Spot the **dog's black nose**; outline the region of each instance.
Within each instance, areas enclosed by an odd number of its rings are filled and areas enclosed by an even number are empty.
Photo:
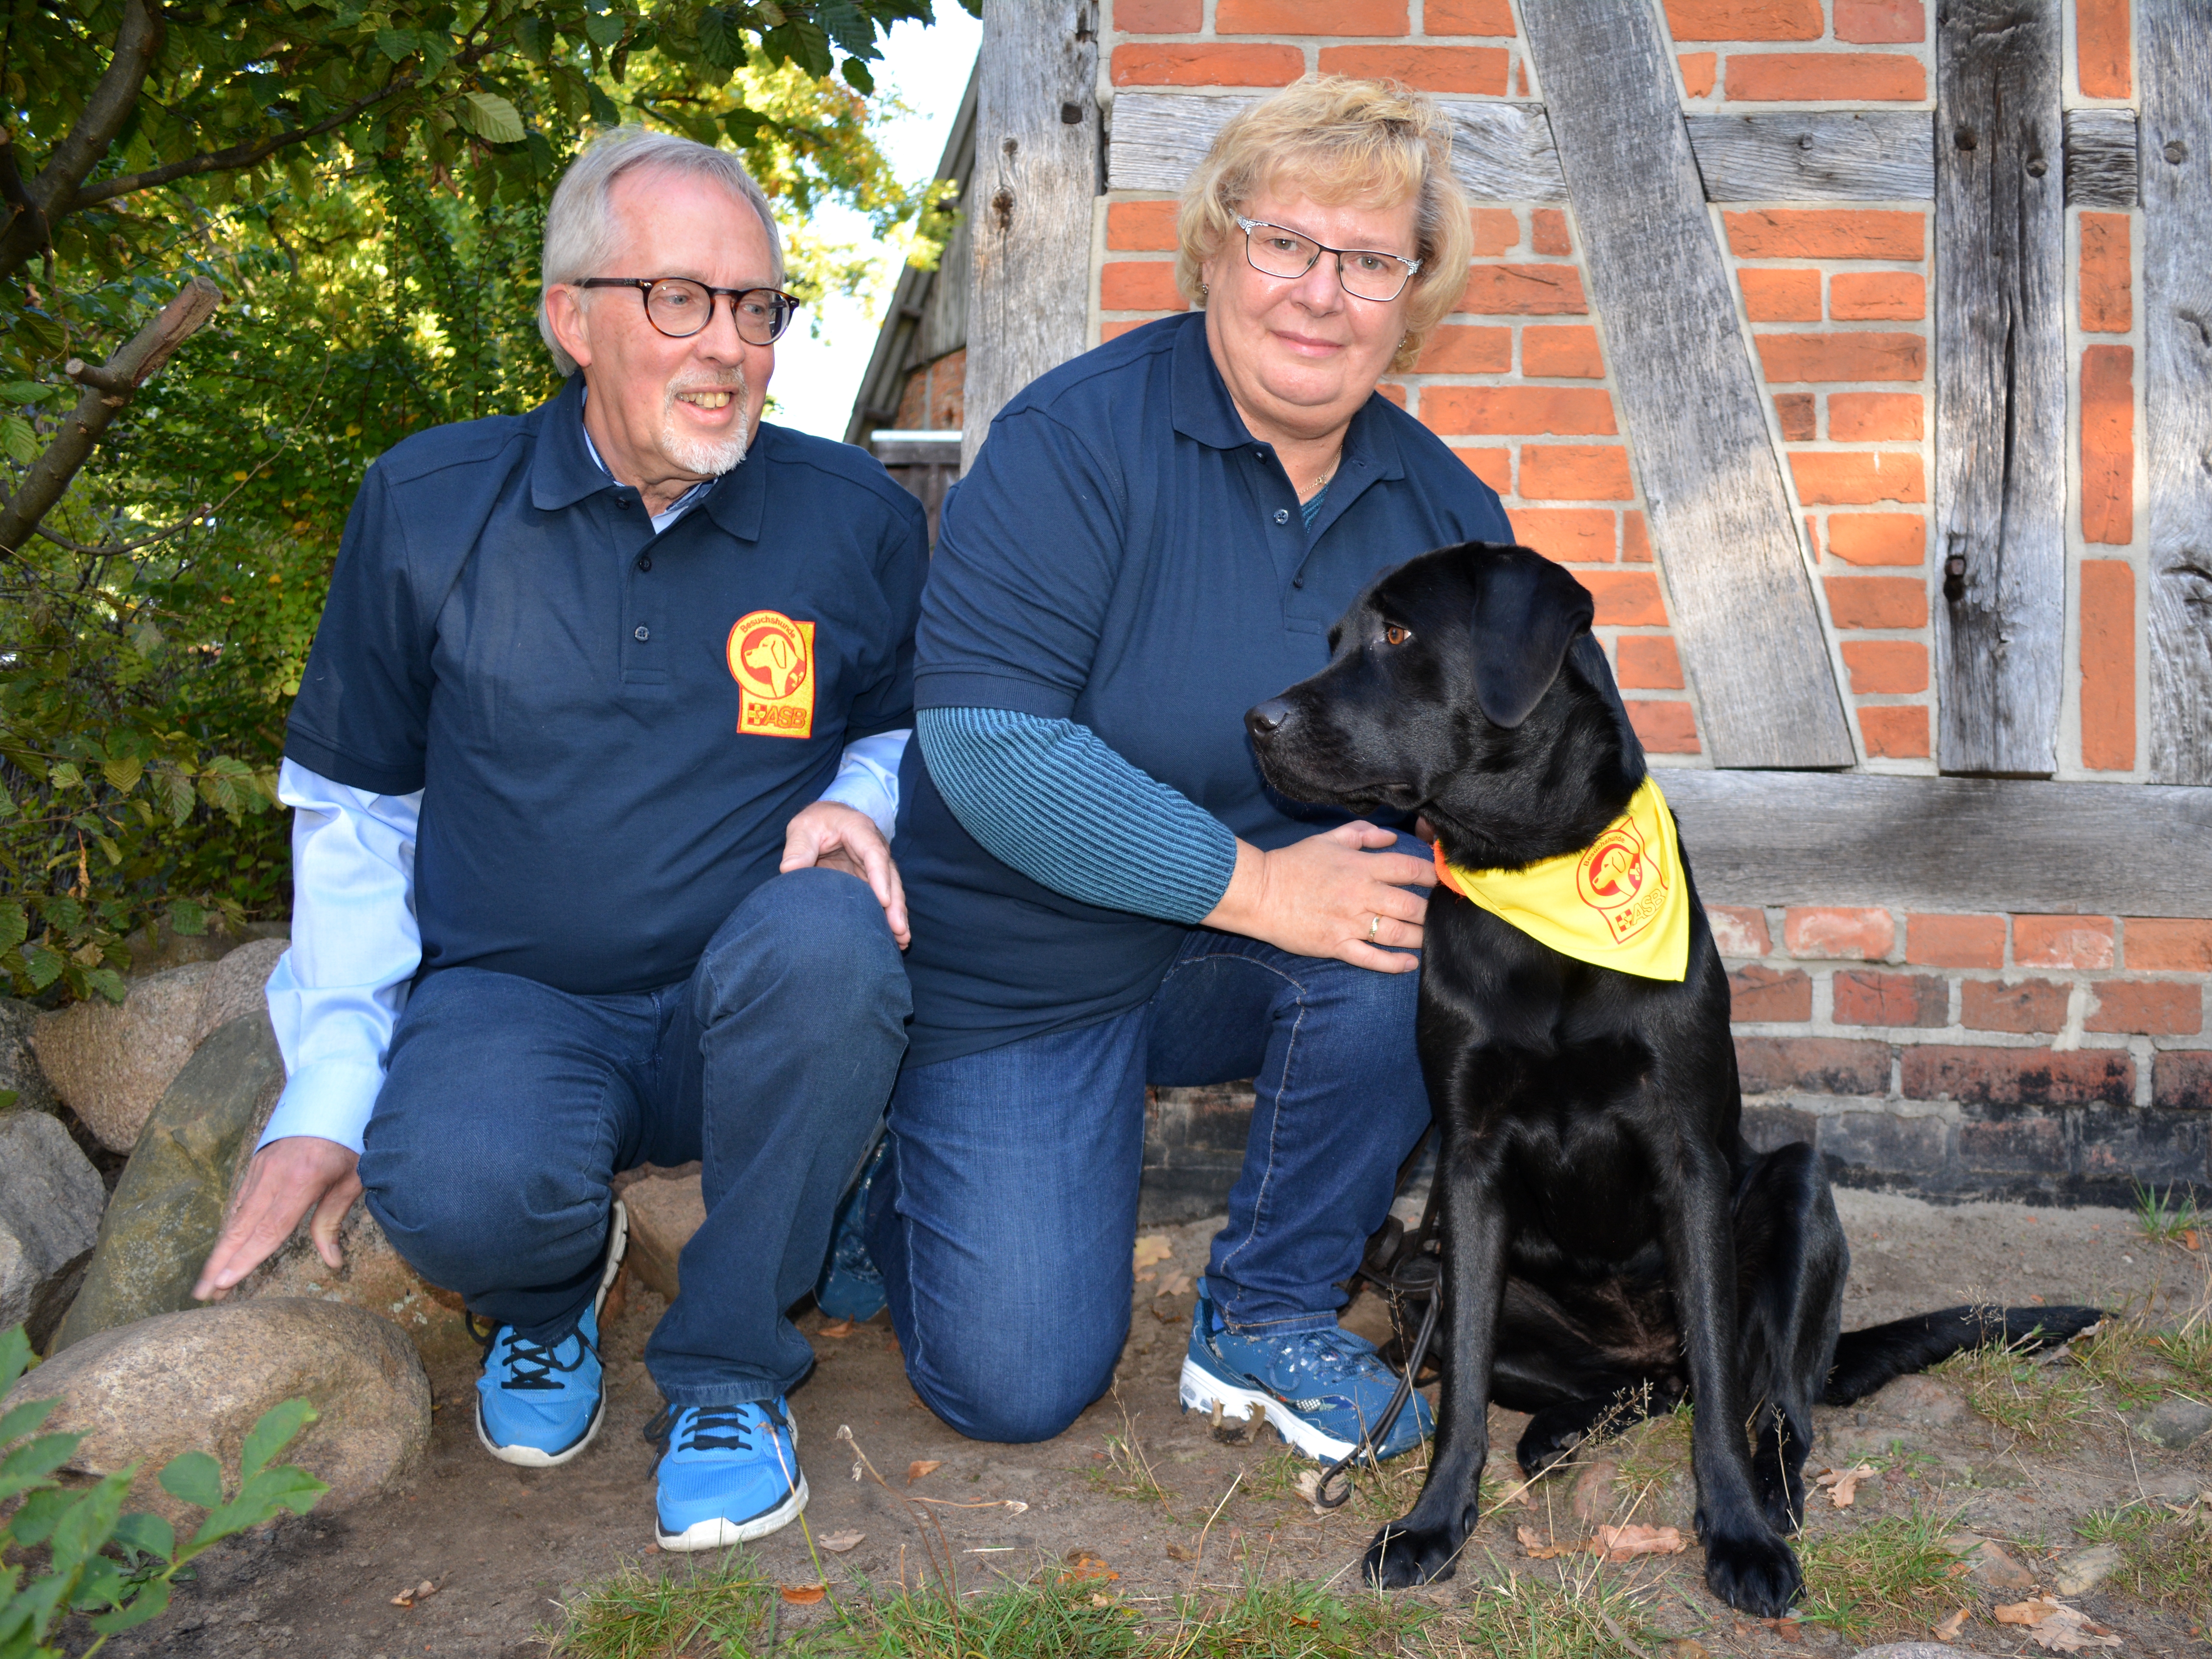
[[[1286,700],[1279,697],[1267,700],[1248,711],[1245,720],[1249,731],[1256,739],[1273,736],[1290,718],[1292,710]]]

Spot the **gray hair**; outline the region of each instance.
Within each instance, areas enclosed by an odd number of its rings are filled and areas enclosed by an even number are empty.
[[[542,338],[562,375],[573,374],[579,365],[560,345],[550,325],[544,295],[552,287],[610,272],[604,268],[620,258],[622,235],[610,202],[613,187],[623,176],[641,168],[700,178],[719,184],[754,208],[764,228],[771,256],[774,284],[781,287],[787,272],[780,233],[764,193],[735,154],[677,136],[632,126],[605,130],[588,143],[564,173],[553,196],[546,217],[538,321]]]

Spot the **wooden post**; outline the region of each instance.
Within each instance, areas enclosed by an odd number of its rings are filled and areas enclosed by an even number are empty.
[[[1674,61],[1650,0],[1523,0],[1522,12],[1587,257],[1587,271],[1642,477],[1654,550],[1670,585],[1676,638],[1701,700],[1705,737],[1716,765],[1725,767],[1849,767],[1855,757],[1827,647],[1735,300],[1674,90]]]
[[[1100,119],[1097,95],[1098,0],[985,0],[974,176],[964,201],[973,247],[962,470],[971,465],[995,415],[1008,399],[1037,376],[1083,351],[1086,337],[1093,200],[1101,190]]]
[[[2173,784],[2212,785],[2212,40],[2201,0],[2138,0],[2142,88],[2141,187],[2145,213],[2144,302],[2149,536],[2150,771],[2155,780]]]
[[[1938,11],[1936,228],[1936,638],[1940,769],[1954,773],[2048,776],[2057,767],[2064,626],[2067,397],[2060,19],[2057,0],[1951,0]]]

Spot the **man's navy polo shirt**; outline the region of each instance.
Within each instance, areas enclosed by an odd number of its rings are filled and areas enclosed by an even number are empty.
[[[373,465],[356,498],[287,736],[286,757],[336,781],[383,794],[423,793],[414,876],[426,972],[464,964],[515,974],[580,994],[633,991],[683,980],[729,912],[779,866],[787,821],[830,786],[847,742],[911,725],[912,635],[928,556],[922,508],[862,451],[763,423],[742,463],[658,537],[636,489],[617,484],[586,451],[580,375],[532,413],[453,425],[410,437]],[[754,659],[794,686],[795,641],[811,623],[811,732],[787,714],[773,731],[740,732],[741,687],[731,664],[733,625],[763,611],[801,627],[748,626]]]
[[[1341,820],[1341,815],[1294,805],[1265,789],[1242,725],[1245,710],[1324,665],[1327,630],[1375,574],[1430,548],[1473,538],[1511,539],[1499,499],[1438,439],[1379,394],[1358,411],[1311,532],[1273,448],[1250,437],[1211,359],[1200,313],[1138,329],[1038,379],[1000,412],[971,472],[947,500],[917,640],[915,698],[919,708],[989,707],[1081,722],[1135,766],[1180,791],[1259,848],[1275,848]],[[916,743],[902,766],[897,853],[914,921],[908,967],[916,1003],[908,1063],[927,1064],[1113,1016],[1150,998],[1187,929],[1065,897],[1001,864],[964,831],[931,782]]]

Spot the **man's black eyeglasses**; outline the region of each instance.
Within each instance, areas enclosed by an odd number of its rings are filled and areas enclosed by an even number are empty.
[[[772,345],[786,331],[800,301],[789,294],[772,288],[717,289],[690,279],[586,278],[574,283],[578,288],[627,288],[639,292],[648,321],[665,336],[682,339],[697,334],[711,324],[716,296],[726,297],[739,337],[751,345]]]

